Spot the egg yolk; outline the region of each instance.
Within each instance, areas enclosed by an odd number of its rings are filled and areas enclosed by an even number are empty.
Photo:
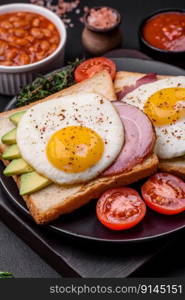
[[[91,129],[85,127],[79,126],[69,126],[58,131],[52,135],[47,145],[46,150],[47,156],[52,165],[58,169],[68,173],[76,173],[84,171],[93,166],[100,160],[103,154],[104,150],[104,143],[102,139],[96,132]]]
[[[175,122],[184,117],[185,117],[185,101],[185,88],[179,88],[181,87],[177,88],[170,88],[162,89],[153,94],[147,101],[144,106],[144,111],[149,117],[153,123],[154,125],[159,126],[171,124],[175,123]]]

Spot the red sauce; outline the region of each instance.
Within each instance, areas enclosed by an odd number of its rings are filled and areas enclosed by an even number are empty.
[[[155,16],[148,20],[145,25],[143,31],[143,36],[145,40],[146,41],[153,46],[160,49],[174,51],[184,51],[185,49],[185,13],[177,12],[165,12],[167,13],[162,13]]]
[[[9,66],[18,66],[33,63],[41,60],[45,58],[55,51],[59,44],[60,40],[60,36],[58,30],[54,24],[49,20],[43,16],[35,13],[24,11],[26,12],[18,12],[8,13],[0,15],[0,65]]]

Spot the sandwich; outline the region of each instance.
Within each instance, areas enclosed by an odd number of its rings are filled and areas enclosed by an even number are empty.
[[[161,172],[169,172],[180,177],[185,180],[185,103],[185,76],[179,76],[174,77],[170,76],[162,76],[151,73],[147,74],[121,71],[117,73],[114,84],[116,93],[119,100],[125,103],[136,106],[145,112],[152,122],[156,130],[157,138],[154,151],[157,155],[159,159],[159,163],[158,167]]]
[[[69,213],[84,205],[92,199],[98,197],[109,188],[131,184],[156,172],[158,164],[158,158],[153,152],[156,138],[154,129],[148,117],[139,109],[131,105],[117,101],[111,77],[107,71],[102,71],[91,78],[27,106],[4,112],[0,114],[0,134],[1,138],[0,147],[1,159],[5,166],[4,175],[13,177],[18,187],[19,191],[36,223],[43,224],[50,222],[63,214]]]

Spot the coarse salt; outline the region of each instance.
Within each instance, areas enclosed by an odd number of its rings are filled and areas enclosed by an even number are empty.
[[[105,7],[103,7],[99,9],[91,9],[88,16],[87,20],[90,26],[100,29],[105,29],[113,27],[117,22],[117,15],[111,8]]]
[[[51,0],[30,0],[31,3],[37,5],[41,6],[46,7],[57,14],[64,22],[67,28],[68,27],[74,27],[74,25],[71,21],[72,20],[68,18],[67,19],[66,14],[71,12],[76,9],[76,13],[79,14],[80,12],[80,10],[76,8],[79,6],[80,2],[80,0],[76,0],[68,2],[63,0],[58,0],[58,4],[57,5],[52,3],[55,1]],[[70,21],[69,23],[69,19]]]

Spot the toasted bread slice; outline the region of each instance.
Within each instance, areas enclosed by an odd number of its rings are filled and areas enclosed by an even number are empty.
[[[89,182],[89,183],[70,186],[61,186],[53,184],[37,192],[30,195],[23,196],[23,200],[24,199],[29,209],[31,214],[35,220],[37,224],[44,224],[49,222],[57,218],[61,215],[69,213],[82,206],[89,202],[91,199],[99,197],[103,192],[110,188],[125,186],[135,182],[141,179],[149,176],[156,172],[158,165],[158,160],[155,154],[150,155],[143,163],[137,165],[131,170],[114,176],[98,178]],[[19,184],[19,180],[17,176],[13,176],[13,177],[18,186]],[[4,161],[5,165],[7,163]]]
[[[156,156],[152,154],[151,156],[146,159],[143,163],[137,165],[131,170],[115,176],[98,178],[88,183],[69,186],[61,186],[53,184],[41,190],[30,195],[23,196],[24,199],[33,217],[38,224],[44,224],[55,219],[59,216],[63,214],[69,213],[83,205],[93,198],[100,196],[102,192],[112,187],[127,185],[152,174],[157,170],[158,160]],[[106,72],[101,72],[90,79],[82,82],[71,87],[56,94],[58,96],[65,95],[81,91],[101,93],[110,100],[115,100],[115,95],[112,81],[109,74]],[[16,110],[5,112],[0,114],[0,136],[9,131],[14,126],[8,118],[13,112],[26,109],[32,105],[29,106],[16,109]],[[5,146],[1,142],[0,147],[0,152],[4,152]],[[19,185],[19,177],[13,176],[14,181]],[[45,101],[54,97],[52,96],[41,101]],[[2,161],[6,164],[7,164],[7,161]]]
[[[184,157],[176,158],[169,160],[160,160],[159,163],[158,167],[160,171],[172,173],[175,175],[179,176],[184,179],[185,179],[185,155]],[[115,91],[117,92],[121,91],[124,86],[130,85],[134,85],[138,79],[139,79],[145,75],[147,74],[129,72],[123,71],[119,71],[121,72],[117,72],[117,73],[114,84],[115,86]],[[171,76],[166,76],[158,75],[157,78],[160,79],[167,78]]]
[[[45,98],[37,101],[28,105],[14,109],[11,110],[7,112],[4,112],[0,113],[0,119],[3,115],[8,116],[18,111],[26,110],[27,109],[36,104],[49,100],[63,96],[64,96],[72,94],[79,92],[84,92],[97,93],[106,97],[107,98],[111,101],[117,100],[116,99],[116,95],[114,90],[114,86],[110,74],[106,71],[101,71],[93,76],[92,78],[88,79],[85,80],[70,87],[60,91]]]
[[[119,71],[118,73],[117,71],[116,77],[114,82],[114,86],[115,90],[116,93],[122,90],[124,86],[127,86],[134,85],[138,79],[139,79],[145,75],[147,74],[131,72],[123,71]],[[171,76],[157,75],[157,78],[160,79],[166,78]]]

